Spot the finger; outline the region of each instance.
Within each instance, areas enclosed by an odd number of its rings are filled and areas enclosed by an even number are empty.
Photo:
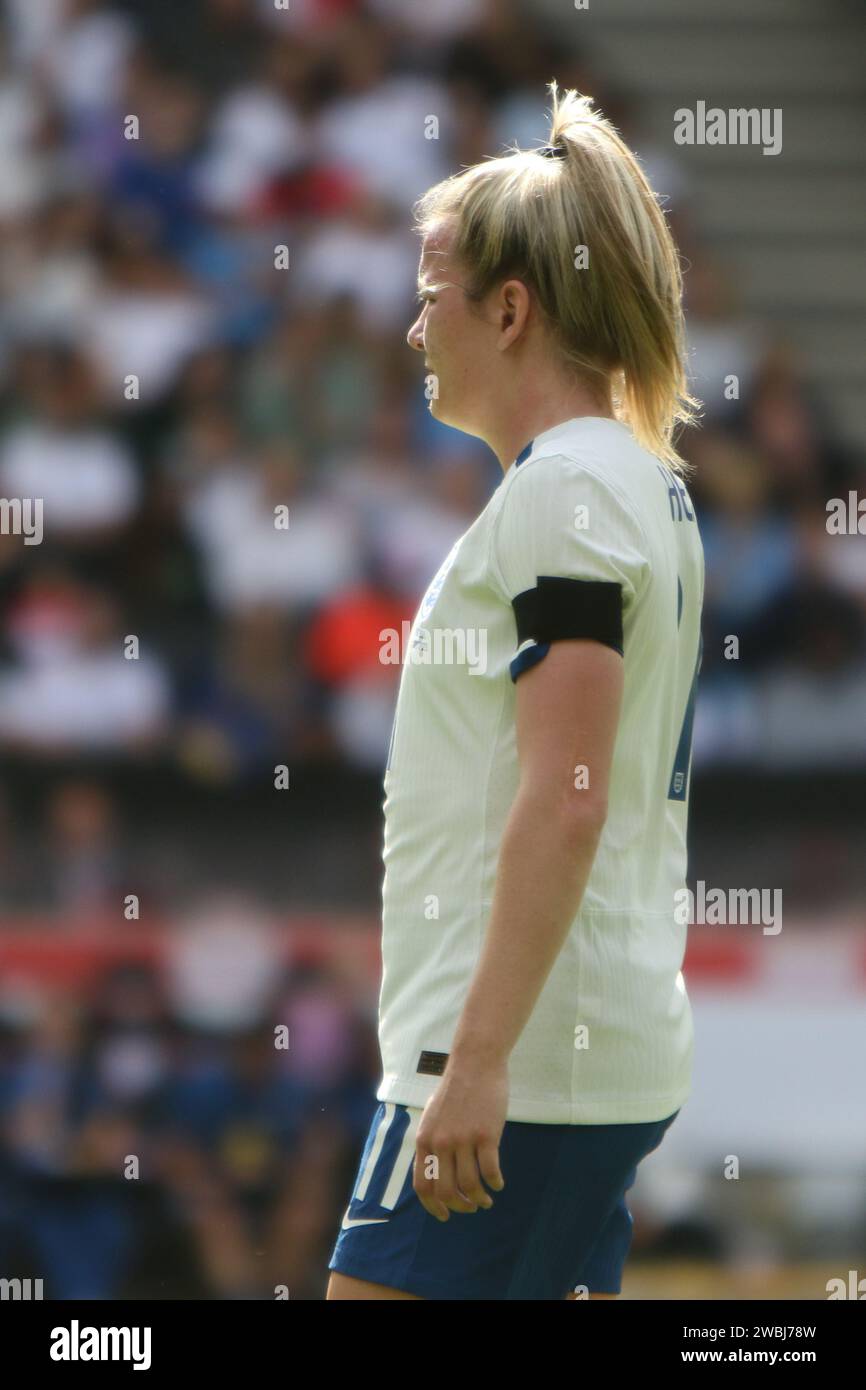
[[[501,1191],[505,1185],[505,1181],[502,1175],[499,1163],[498,1144],[491,1141],[485,1141],[478,1146],[478,1160],[481,1176],[486,1185],[496,1191]]]
[[[475,1211],[480,1207],[488,1209],[492,1206],[492,1200],[482,1185],[474,1145],[468,1144],[459,1147],[456,1153],[456,1173],[458,1190],[474,1205]]]
[[[476,1205],[468,1201],[458,1188],[456,1172],[456,1160],[454,1148],[449,1148],[439,1155],[439,1176],[434,1185],[435,1195],[448,1209],[457,1212],[471,1212],[477,1210]]]
[[[433,1178],[427,1174],[434,1156],[429,1153],[425,1143],[417,1143],[413,1172],[413,1188],[425,1209],[439,1221],[447,1221],[450,1213],[436,1195]]]

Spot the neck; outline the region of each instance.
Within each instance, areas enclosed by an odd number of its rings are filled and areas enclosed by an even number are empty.
[[[513,406],[498,415],[495,429],[481,435],[493,450],[505,472],[528,443],[541,433],[569,420],[583,416],[615,418],[609,397],[600,400],[585,389],[576,388],[570,392],[547,398],[529,399],[522,390],[516,389],[510,396]]]

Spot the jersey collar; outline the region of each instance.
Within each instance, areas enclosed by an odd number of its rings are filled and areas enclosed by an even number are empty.
[[[530,440],[515,458],[511,467],[515,468],[528,459],[537,445],[546,444],[552,440],[562,432],[577,424],[602,421],[603,423],[616,424],[622,429],[622,423],[608,417],[579,416],[573,417],[550,428]]]

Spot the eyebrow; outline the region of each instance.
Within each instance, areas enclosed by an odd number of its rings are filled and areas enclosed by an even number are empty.
[[[429,271],[421,273],[420,269],[417,278],[416,287],[418,291],[427,290],[445,287],[449,282],[441,277],[429,279]],[[443,257],[443,252],[438,252],[437,255]],[[448,268],[444,266],[442,268],[444,272]]]

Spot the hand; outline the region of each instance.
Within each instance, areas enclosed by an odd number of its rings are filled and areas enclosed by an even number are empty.
[[[454,1065],[453,1057],[438,1087],[425,1106],[417,1134],[413,1181],[414,1190],[427,1211],[441,1221],[449,1220],[449,1211],[472,1213],[480,1207],[489,1208],[494,1204],[482,1181],[497,1192],[505,1186],[499,1166],[498,1149],[507,1114],[508,1080],[506,1064],[483,1067]]]

